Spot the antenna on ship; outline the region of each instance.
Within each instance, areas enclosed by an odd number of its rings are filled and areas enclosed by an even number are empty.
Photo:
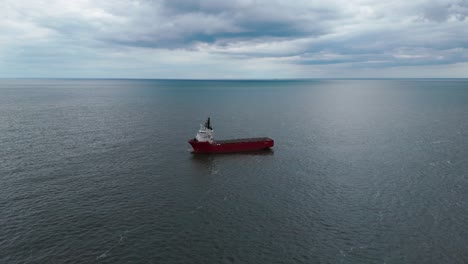
[[[209,116],[205,124],[205,127],[212,130],[212,128],[210,122],[210,118]]]

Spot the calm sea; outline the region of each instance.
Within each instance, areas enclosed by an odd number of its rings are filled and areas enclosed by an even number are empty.
[[[142,80],[15,80],[0,80],[0,263],[350,263],[468,263],[468,80],[312,80],[290,81],[176,81]],[[209,115],[218,139],[271,136],[276,144],[272,151],[229,155],[193,155],[187,142]]]

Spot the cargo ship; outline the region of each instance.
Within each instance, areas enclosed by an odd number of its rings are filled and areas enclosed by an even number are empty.
[[[211,126],[209,117],[205,123],[206,124],[201,124],[198,132],[195,138],[188,141],[193,148],[193,153],[228,153],[235,152],[256,151],[270,148],[274,146],[274,140],[268,137],[250,138],[231,139],[225,140],[214,140],[214,132]]]

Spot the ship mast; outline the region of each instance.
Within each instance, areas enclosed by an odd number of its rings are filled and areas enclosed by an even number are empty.
[[[210,122],[210,117],[208,117],[207,121],[205,123],[205,127],[212,130],[212,128]]]

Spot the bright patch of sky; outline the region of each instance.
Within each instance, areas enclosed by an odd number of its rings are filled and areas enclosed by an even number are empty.
[[[188,1],[176,0],[72,0],[3,0],[0,12],[0,77],[145,78],[245,79],[258,78],[301,78],[458,77],[468,77],[468,0],[402,0],[388,1],[366,0],[296,0],[244,0],[230,1],[208,0]]]

